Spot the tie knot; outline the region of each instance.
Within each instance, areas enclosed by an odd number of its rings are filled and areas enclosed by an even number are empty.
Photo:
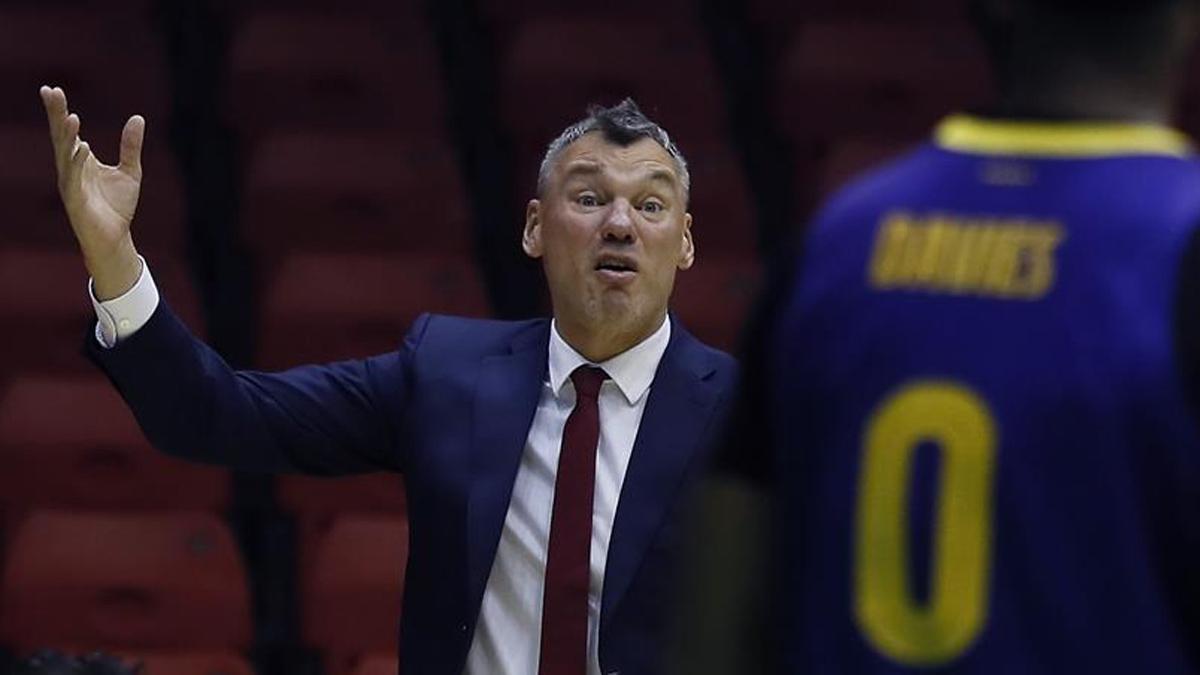
[[[585,365],[579,367],[570,375],[578,397],[590,399],[597,399],[601,385],[609,377],[603,369]]]

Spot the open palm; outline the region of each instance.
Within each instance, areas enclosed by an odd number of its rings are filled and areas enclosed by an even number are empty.
[[[59,190],[67,214],[85,257],[101,258],[122,246],[128,238],[140,191],[142,172],[140,157],[146,122],[139,116],[131,117],[123,129],[120,147],[120,163],[115,166],[103,164],[91,153],[89,145],[79,139],[80,122],[77,115],[68,113],[65,93],[59,88],[43,87],[40,92],[46,109],[54,151]]]
[[[81,171],[78,210],[96,219],[96,225],[110,235],[129,229],[136,207],[140,190],[140,178],[132,175],[126,168],[102,164],[89,152]]]

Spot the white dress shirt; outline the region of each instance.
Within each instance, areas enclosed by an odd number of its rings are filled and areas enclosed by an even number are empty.
[[[545,572],[558,461],[565,423],[575,404],[575,389],[569,378],[578,366],[591,363],[562,340],[553,321],[549,344],[548,380],[544,383],[517,474],[497,552],[489,577],[467,664],[466,675],[536,675],[538,667]],[[600,429],[596,463],[593,510],[588,620],[587,659],[589,675],[599,675],[598,636],[602,593],[608,547],[617,504],[652,381],[670,338],[670,322],[666,322],[653,334],[627,351],[597,365],[612,378],[602,384],[598,400]]]
[[[564,427],[576,400],[570,374],[580,365],[589,364],[604,368],[610,379],[603,383],[598,400],[600,431],[596,460],[588,618],[587,662],[589,675],[601,675],[598,657],[598,631],[608,547],[618,501],[654,375],[670,340],[670,321],[666,319],[657,331],[640,343],[603,363],[592,364],[565,342],[552,321],[548,352],[548,379],[543,384],[537,410],[529,431],[498,547],[488,579],[464,675],[537,675],[545,572],[557,469]],[[144,260],[141,275],[132,289],[118,298],[100,303],[88,287],[98,318],[96,337],[101,346],[110,347],[133,334],[150,319],[160,297]]]
[[[131,288],[119,297],[102,302],[95,297],[93,281],[89,279],[88,290],[97,318],[95,333],[98,342],[102,347],[111,348],[137,331],[149,320],[159,303],[159,293],[145,260],[139,256],[142,264],[139,278]]]

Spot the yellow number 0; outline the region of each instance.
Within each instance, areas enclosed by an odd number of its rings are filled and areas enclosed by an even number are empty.
[[[991,547],[992,477],[996,448],[996,429],[985,402],[970,390],[950,382],[924,381],[905,386],[882,403],[871,416],[865,431],[858,503],[854,580],[854,610],[857,623],[874,649],[898,663],[911,666],[938,666],[956,659],[970,647],[984,627],[988,606]],[[942,457],[930,573],[930,595],[927,604],[918,604],[911,591],[907,540],[910,473],[914,452],[921,442],[933,442],[939,445]]]

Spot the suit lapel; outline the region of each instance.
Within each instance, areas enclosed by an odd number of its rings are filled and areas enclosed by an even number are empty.
[[[701,446],[710,417],[717,400],[718,389],[704,378],[713,372],[694,349],[695,340],[676,323],[673,327],[673,336],[654,379],[621,490],[608,552],[601,610],[601,631],[605,628],[625,593],[637,569],[671,507],[688,466]]]
[[[518,336],[513,342],[510,353],[487,358],[482,363],[476,388],[473,415],[475,430],[471,459],[472,464],[470,498],[467,511],[468,593],[470,608],[477,612],[496,551],[528,433],[534,417],[547,367],[549,324],[548,320]]]

